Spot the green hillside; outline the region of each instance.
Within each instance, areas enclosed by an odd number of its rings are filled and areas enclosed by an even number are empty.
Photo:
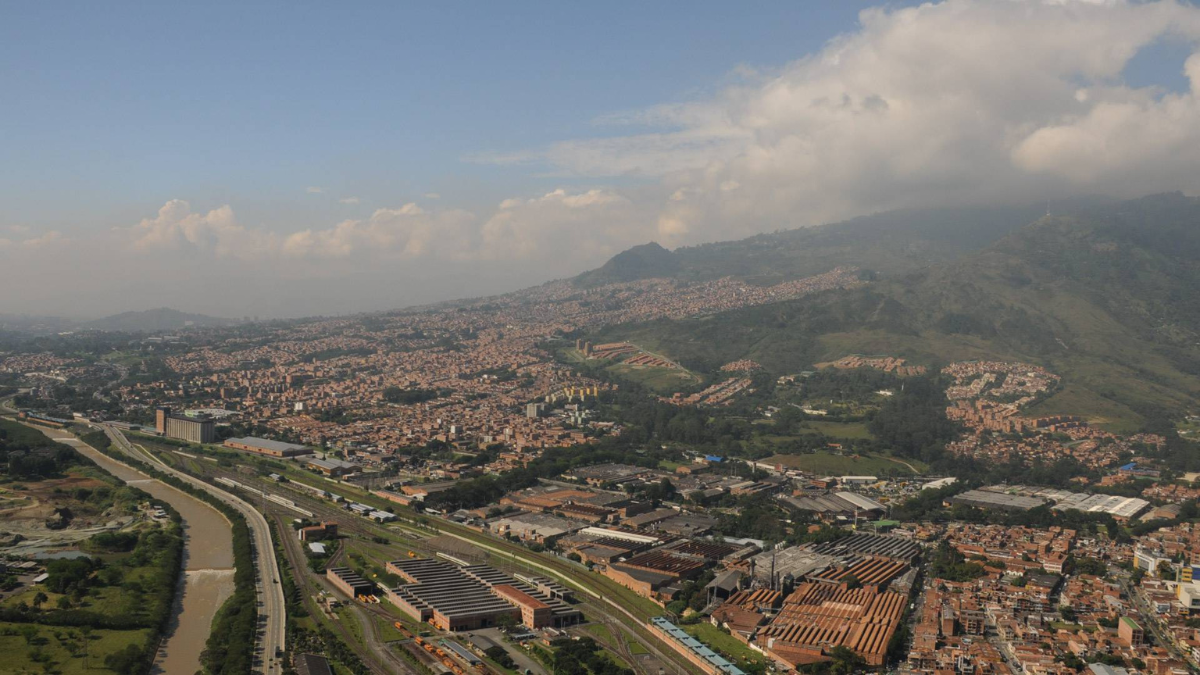
[[[823,226],[788,230],[744,239],[668,250],[655,243],[635,247],[615,256],[602,267],[580,275],[573,281],[582,287],[649,278],[674,278],[694,282],[733,276],[764,285],[824,273],[836,267],[854,265],[886,278],[954,260],[965,253],[981,249],[1045,214],[1046,204],[1028,206],[980,208],[952,208],[894,211]],[[1071,201],[1072,207],[1098,203],[1096,199]]]
[[[1064,376],[1064,387],[1034,412],[1079,413],[1118,429],[1139,426],[1144,416],[1162,410],[1175,414],[1194,408],[1200,393],[1200,200],[1169,194],[1045,217],[1014,231],[981,250],[964,254],[954,261],[914,271],[856,289],[692,319],[607,327],[596,340],[628,340],[671,357],[696,372],[710,373],[724,363],[741,358],[754,359],[776,374],[798,372],[818,362],[854,353],[892,355],[933,366],[964,359],[986,358],[1023,360],[1041,364]],[[877,247],[867,244],[862,266],[867,267]]]

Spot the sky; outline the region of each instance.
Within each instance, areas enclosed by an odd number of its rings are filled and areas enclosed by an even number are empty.
[[[949,0],[934,3],[762,2],[751,6],[717,2],[481,3],[27,3],[0,1],[0,287],[0,312],[87,317],[163,306],[223,316],[285,317],[358,312],[507,291],[588,270],[627,247],[649,241],[676,247],[824,223],[897,208],[1032,202],[1075,194],[1137,195],[1170,190],[1200,193],[1200,8],[1186,2],[1097,0]]]

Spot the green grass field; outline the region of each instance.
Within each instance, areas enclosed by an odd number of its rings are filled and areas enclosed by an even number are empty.
[[[820,433],[833,438],[852,439],[870,439],[875,437],[868,431],[866,423],[860,422],[843,423],[838,422],[810,421],[805,422],[801,434],[810,430],[815,433]]]
[[[593,623],[583,626],[582,630],[590,635],[598,641],[604,644],[613,644],[614,638],[611,631],[606,625]]]
[[[701,379],[685,370],[658,367],[636,366],[618,363],[604,368],[607,372],[618,378],[636,382],[659,394],[668,395],[698,383]]]
[[[1068,384],[1049,398],[1028,408],[1025,414],[1031,417],[1059,415],[1082,415],[1092,424],[1116,433],[1132,433],[1138,429],[1142,421],[1140,416],[1120,404],[1104,398],[1092,391],[1075,384]]]
[[[579,367],[586,371],[602,371],[610,377],[635,382],[661,395],[669,395],[687,387],[691,387],[701,382],[703,378],[683,368],[672,368],[637,366],[600,360],[589,360],[571,346],[561,347],[556,352],[560,360]]]
[[[1190,440],[1200,440],[1200,420],[1196,420],[1189,418],[1180,422],[1176,425],[1179,435]]]
[[[753,650],[722,630],[706,622],[680,626],[688,633],[714,650],[724,655],[732,662],[739,666],[755,663],[762,664],[764,658],[762,654]]]
[[[918,473],[927,470],[927,466],[916,460],[867,455],[857,456],[846,456],[829,453],[815,453],[792,455],[775,455],[762,461],[783,465],[788,468],[824,475],[871,475],[886,476],[891,471],[911,476],[914,467]]]
[[[61,673],[65,675],[90,675],[116,672],[104,666],[104,658],[132,644],[143,645],[148,635],[148,630],[111,631],[107,630],[93,630],[89,641],[88,652],[88,668],[84,669],[84,654],[82,634],[76,628],[0,622],[0,653],[5,654],[0,670],[6,673]],[[28,640],[21,632],[24,626],[30,631]]]

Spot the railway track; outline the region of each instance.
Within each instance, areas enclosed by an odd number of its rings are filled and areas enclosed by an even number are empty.
[[[282,546],[292,571],[293,579],[301,591],[302,601],[312,617],[320,617],[324,615],[324,611],[314,598],[321,591],[328,591],[315,576],[307,570],[307,559],[297,540],[286,535],[291,529],[286,515],[277,511],[273,516]],[[377,649],[377,654],[372,654],[371,644],[362,644],[342,620],[328,620],[316,619],[323,625],[332,626],[332,630],[342,639],[368,668],[380,675],[389,675],[396,672],[415,675],[419,675],[418,671],[384,645]],[[373,623],[369,619],[365,623],[363,634],[365,640],[370,632],[374,642],[379,642]],[[397,669],[393,670],[385,668],[378,661],[379,656],[386,658]],[[352,605],[357,611],[358,605]]]
[[[639,616],[612,600],[608,595],[627,591],[618,587],[609,590],[591,572],[574,568],[571,564],[551,556],[537,556],[535,560],[526,560],[531,553],[523,547],[500,539],[486,538],[464,526],[438,520],[433,531],[423,528],[414,520],[398,514],[399,519],[385,526],[342,508],[307,491],[271,481],[259,476],[240,473],[215,464],[204,463],[205,475],[223,476],[265,491],[286,492],[288,497],[314,514],[314,519],[337,520],[341,531],[352,533],[368,540],[383,537],[431,557],[438,552],[429,548],[419,537],[440,534],[457,538],[475,547],[493,554],[489,562],[506,566],[519,566],[532,573],[553,576],[583,593],[585,608],[605,621],[612,621],[646,647],[668,671],[681,675],[691,673],[694,668],[684,657],[651,633],[646,626],[648,617]],[[263,501],[263,509],[273,503]],[[599,584],[601,591],[594,589]]]

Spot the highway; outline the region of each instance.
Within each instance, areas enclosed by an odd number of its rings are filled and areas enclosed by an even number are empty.
[[[258,644],[259,657],[258,662],[259,672],[269,675],[281,675],[283,671],[280,655],[285,645],[286,627],[286,612],[282,585],[278,582],[277,564],[268,524],[262,513],[240,498],[234,495],[171,467],[149,453],[139,451],[132,445],[120,430],[109,425],[100,424],[119,450],[142,461],[148,461],[160,470],[205,491],[231,506],[244,516],[249,526],[256,555],[256,572],[259,602],[259,622],[264,626],[262,637]]]
[[[695,669],[686,659],[646,628],[646,621],[612,598],[630,592],[605,578],[553,556],[536,554],[523,547],[498,538],[490,538],[449,521],[438,519],[428,524],[434,533],[455,538],[498,557],[492,564],[502,560],[538,574],[547,575],[581,592],[592,620],[618,625],[644,645],[668,673],[689,673]],[[215,465],[205,465],[205,473],[221,475],[286,495],[300,505],[316,514],[316,520],[337,520],[343,530],[367,536],[386,535],[394,536],[399,532],[414,532],[428,536],[431,529],[422,530],[398,520],[387,526],[377,525],[368,519],[356,516],[347,518],[348,512],[328,501],[314,497],[311,493],[294,488],[287,483],[270,483],[260,477],[239,474]]]

